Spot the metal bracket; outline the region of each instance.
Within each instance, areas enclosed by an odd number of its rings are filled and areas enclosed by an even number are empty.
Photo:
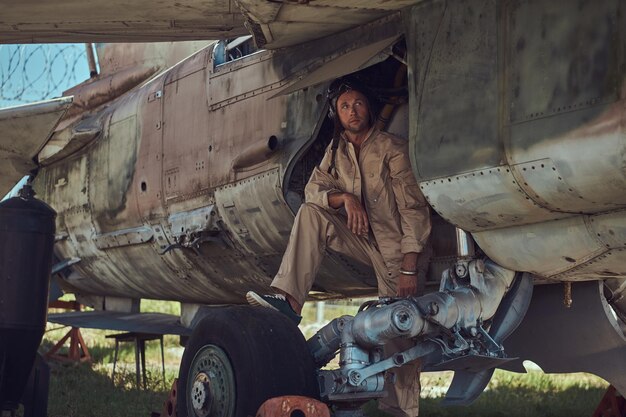
[[[392,368],[399,367],[418,358],[425,356],[431,353],[435,350],[435,346],[431,344],[421,344],[421,343],[403,352],[397,353],[386,359],[359,370],[351,370],[348,374],[348,383],[351,385],[356,386],[360,385],[363,381],[372,376]]]
[[[212,242],[217,243],[223,246],[227,246],[226,242],[218,235],[210,235],[203,233],[199,235],[194,234],[193,240],[188,241],[184,239],[185,235],[177,239],[176,243],[171,244],[160,253],[161,256],[175,249],[189,249],[193,250],[196,255],[200,256],[199,248],[202,243],[208,242]]]
[[[60,272],[69,267],[81,261],[81,258],[73,257],[72,258],[68,258],[64,259],[63,260],[58,262],[53,266],[51,271],[51,275],[53,275]]]

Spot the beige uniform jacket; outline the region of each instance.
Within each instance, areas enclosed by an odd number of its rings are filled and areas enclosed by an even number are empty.
[[[354,146],[344,138],[340,140],[336,154],[335,167],[337,176],[327,173],[331,160],[331,145],[329,145],[319,166],[315,168],[305,190],[306,201],[318,205],[331,212],[339,212],[328,205],[328,194],[336,192],[346,192],[356,195],[364,204],[376,243],[389,270],[397,270],[404,254],[411,252],[422,252],[431,230],[429,208],[413,174],[408,154],[408,142],[391,134],[372,129],[361,146],[358,164]]]

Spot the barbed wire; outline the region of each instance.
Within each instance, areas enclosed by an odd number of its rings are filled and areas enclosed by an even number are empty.
[[[0,99],[2,106],[20,104],[47,99],[60,96],[64,90],[83,81],[89,77],[89,72],[84,44],[36,44],[32,45],[0,45]]]

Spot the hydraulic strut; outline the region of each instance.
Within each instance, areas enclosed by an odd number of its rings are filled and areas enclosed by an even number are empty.
[[[490,336],[486,326],[513,282],[516,274],[489,261],[464,261],[465,274],[461,275],[455,272],[464,268],[456,268],[445,271],[439,291],[419,297],[398,300],[383,299],[351,317],[344,316],[332,321],[309,340],[309,346],[318,366],[325,366],[338,351],[340,355],[340,368],[335,370],[325,370],[318,372],[322,398],[332,401],[353,401],[357,398],[373,398],[383,395],[384,372],[421,357],[423,365],[454,369],[460,359],[466,362],[463,366],[477,369],[496,366],[499,362],[507,360],[501,345]],[[414,346],[402,352],[396,352],[387,358],[383,357],[383,346],[397,338],[410,339],[416,341]]]

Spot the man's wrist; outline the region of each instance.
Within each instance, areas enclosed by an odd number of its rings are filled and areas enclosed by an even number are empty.
[[[341,208],[345,203],[344,193],[339,191],[335,191],[328,194],[327,199],[328,197],[328,202],[330,207],[337,209]]]

